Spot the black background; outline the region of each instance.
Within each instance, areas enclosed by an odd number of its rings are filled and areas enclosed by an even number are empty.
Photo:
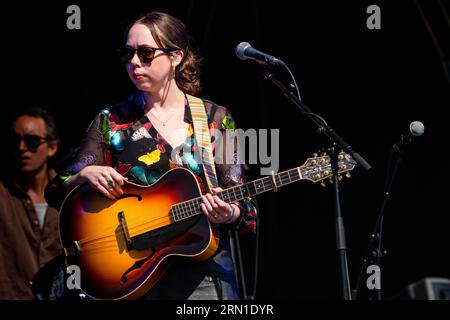
[[[204,97],[228,107],[240,128],[280,129],[280,171],[300,165],[316,150],[329,145],[329,141],[318,134],[314,125],[270,83],[264,80],[254,62],[237,60],[234,53],[235,46],[243,41],[286,62],[297,80],[303,100],[313,111],[319,114],[375,168],[370,175],[358,168],[341,185],[341,199],[347,239],[350,279],[353,287],[382,199],[387,160],[391,146],[414,120],[423,121],[426,133],[409,145],[394,185],[392,198],[386,211],[383,246],[389,251],[382,264],[382,285],[385,298],[392,297],[407,285],[426,277],[450,277],[450,220],[447,205],[447,120],[444,115],[449,105],[449,85],[437,50],[414,1],[395,2],[381,1],[336,2],[310,1],[130,1],[29,1],[13,3],[2,10],[2,47],[3,127],[7,126],[7,117],[13,110],[35,103],[46,105],[52,110],[58,122],[63,143],[59,155],[61,160],[77,145],[94,115],[103,107],[121,101],[136,90],[115,54],[115,49],[122,45],[125,26],[140,14],[158,8],[175,15],[186,23],[203,58]],[[277,299],[340,299],[334,221],[332,188],[301,181],[277,192],[258,196],[260,224],[258,298]],[[443,52],[449,52],[449,28],[437,1],[419,1]],[[68,30],[66,9],[72,3],[81,7],[81,30]],[[381,30],[368,30],[366,7],[376,3],[381,9]],[[252,241],[243,238],[249,292],[252,287]],[[261,164],[251,164],[246,176],[250,181],[259,177]],[[282,80],[288,79],[283,71],[276,71]],[[9,157],[5,152],[2,162]],[[3,175],[8,173],[4,164]]]

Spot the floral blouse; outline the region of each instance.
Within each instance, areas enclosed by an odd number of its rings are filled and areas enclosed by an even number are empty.
[[[197,178],[201,186],[205,190],[205,178],[202,165],[198,163],[193,155],[196,146],[190,109],[186,99],[184,120],[189,126],[187,138],[175,151],[175,157],[171,156],[173,148],[160,134],[143,112],[145,103],[142,92],[129,97],[125,102],[107,108],[99,112],[89,127],[73,163],[55,177],[46,188],[46,199],[50,205],[59,208],[68,192],[64,185],[67,180],[85,167],[91,165],[105,165],[113,167],[121,174],[126,176],[129,180],[142,185],[150,185],[159,179],[164,173],[173,168],[182,167],[189,169]],[[209,128],[222,131],[235,129],[235,124],[228,110],[209,101],[205,100]],[[239,219],[231,225],[236,228],[242,233],[254,233],[256,229],[256,206],[253,198],[249,197],[238,203],[241,214]],[[219,184],[223,189],[245,183],[242,164],[233,164],[216,164],[216,170]],[[213,154],[217,143],[212,134],[212,139]],[[184,152],[189,149],[193,152]]]

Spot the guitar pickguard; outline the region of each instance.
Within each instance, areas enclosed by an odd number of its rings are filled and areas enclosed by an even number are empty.
[[[195,215],[194,217],[166,226],[153,230],[152,230],[131,238],[131,248],[138,250],[143,250],[155,247],[155,246],[162,245],[167,242],[176,237],[184,233],[191,227],[196,224],[200,217]]]

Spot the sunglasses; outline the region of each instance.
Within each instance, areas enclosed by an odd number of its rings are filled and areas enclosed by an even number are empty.
[[[12,136],[12,141],[14,145],[18,146],[23,139],[25,145],[28,150],[32,151],[36,151],[39,146],[44,143],[48,141],[50,139],[36,135],[28,134],[26,134],[22,136],[17,134]]]
[[[119,57],[123,63],[130,63],[134,56],[137,51],[138,56],[142,62],[146,63],[150,63],[154,59],[156,50],[162,51],[167,53],[172,52],[178,50],[173,48],[154,48],[147,46],[139,46],[138,48],[134,48],[129,46],[124,47],[117,50]]]

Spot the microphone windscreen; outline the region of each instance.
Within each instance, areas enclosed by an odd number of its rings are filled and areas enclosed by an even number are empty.
[[[422,122],[419,121],[415,121],[410,124],[410,131],[413,136],[418,137],[416,136],[421,136],[424,132],[424,126]]]
[[[247,59],[247,57],[245,55],[245,50],[252,46],[247,42],[242,42],[236,46],[235,51],[236,56],[240,59],[243,60]]]

